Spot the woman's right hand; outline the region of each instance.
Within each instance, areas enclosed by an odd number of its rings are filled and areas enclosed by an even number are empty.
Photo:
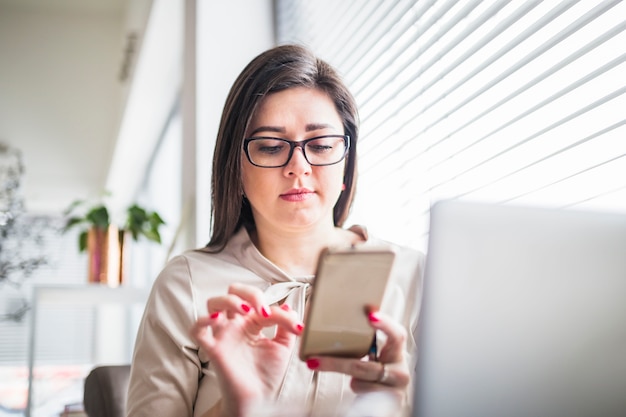
[[[295,313],[285,303],[282,307],[264,305],[262,292],[258,288],[241,284],[232,284],[225,295],[207,299],[208,315],[198,318],[191,331],[191,336],[206,353],[212,366],[217,374],[222,394],[220,414],[224,416],[243,416],[248,414],[248,408],[256,402],[264,402],[275,399],[286,370],[297,335],[301,334],[303,327]],[[267,338],[262,332],[263,328],[277,326],[274,338]]]

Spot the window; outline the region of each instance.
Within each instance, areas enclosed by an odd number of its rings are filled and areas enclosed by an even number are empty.
[[[131,266],[133,270],[134,285],[142,287],[150,287],[152,283],[171,256],[180,253],[184,248],[175,247],[181,242],[176,242],[177,234],[182,216],[181,201],[182,143],[182,134],[181,117],[178,105],[174,105],[170,116],[165,124],[164,132],[158,143],[146,173],[138,198],[144,204],[159,213],[166,223],[161,229],[161,237],[163,244],[159,245],[143,240],[132,246],[133,250]]]
[[[373,234],[425,250],[429,207],[435,201],[448,198],[557,207],[626,211],[626,77],[626,3],[617,0],[544,2],[538,1],[345,1],[277,1],[277,30],[279,43],[297,42],[309,46],[313,51],[339,69],[356,98],[361,116],[359,188],[350,222],[366,224]]]

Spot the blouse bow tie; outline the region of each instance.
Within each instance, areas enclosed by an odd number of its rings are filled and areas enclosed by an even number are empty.
[[[311,283],[306,281],[288,281],[286,282],[278,282],[271,285],[265,290],[264,294],[266,303],[270,304],[275,304],[282,301],[288,305],[299,314],[299,320],[303,320],[305,303],[310,291]]]

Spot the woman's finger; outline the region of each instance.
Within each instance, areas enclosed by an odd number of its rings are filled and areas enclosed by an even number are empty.
[[[313,370],[339,372],[349,375],[358,380],[364,381],[366,383],[378,385],[379,390],[381,385],[400,387],[405,387],[408,383],[408,374],[404,363],[390,363],[384,364],[379,362],[333,357],[312,357],[307,360],[307,366]]]
[[[196,342],[200,346],[209,351],[212,346],[214,341],[212,335],[212,331],[208,328],[216,323],[220,318],[220,313],[215,313],[212,315],[199,317],[194,324],[190,332],[191,336]]]
[[[372,327],[383,332],[386,336],[386,340],[382,348],[379,353],[378,360],[382,362],[388,363],[403,362],[407,336],[406,329],[399,323],[388,316],[377,311],[369,312],[368,318]]]
[[[276,333],[274,339],[276,341],[284,344],[291,343],[295,335],[300,335],[303,329],[303,325],[300,321],[296,313],[290,309],[287,305],[280,306],[272,306],[268,308],[270,314],[264,315],[255,314],[250,322],[250,326],[253,326],[253,331],[265,327],[277,326]]]
[[[350,382],[350,386],[351,390],[357,394],[363,394],[375,392],[379,392],[382,390],[396,395],[398,399],[402,399],[405,393],[404,389],[406,386],[394,386],[386,385],[375,382],[368,381],[352,378]]]
[[[263,292],[257,288],[246,284],[234,283],[229,286],[228,293],[239,297],[258,312],[261,316],[267,317],[271,312],[270,308],[265,302]]]
[[[301,335],[304,327],[302,322],[300,321],[296,312],[292,310],[287,304],[283,304],[281,307],[272,307],[272,312],[271,316],[277,320],[277,329],[275,339],[277,342],[285,344],[294,340],[295,335]]]
[[[232,318],[232,313],[247,314],[252,308],[249,303],[238,296],[233,294],[227,294],[221,296],[209,298],[207,301],[207,309],[210,315],[217,312],[226,312],[228,316]]]

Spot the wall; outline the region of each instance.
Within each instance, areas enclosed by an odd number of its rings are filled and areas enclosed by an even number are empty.
[[[210,216],[210,189],[211,165],[214,145],[223,106],[230,87],[238,75],[252,58],[275,44],[274,34],[273,5],[272,0],[235,0],[227,2],[198,2],[197,85],[197,146],[196,150],[197,160],[196,184],[197,196],[196,206],[197,212],[197,232],[196,241],[200,244],[206,244],[209,238]]]
[[[121,56],[123,17],[122,11],[99,11],[19,7],[2,3],[0,8],[0,139],[22,150],[26,168],[24,190],[28,209],[32,212],[53,213],[62,210],[70,201],[103,189],[119,118],[121,86],[117,79]]]

